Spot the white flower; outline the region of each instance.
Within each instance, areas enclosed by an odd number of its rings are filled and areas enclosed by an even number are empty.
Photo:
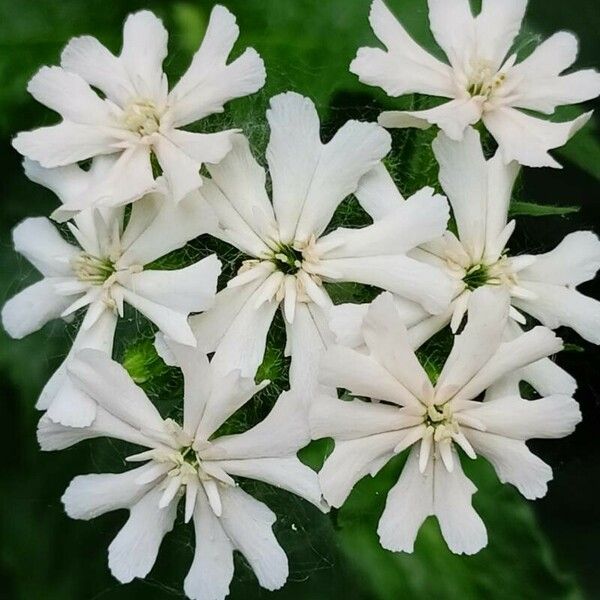
[[[223,369],[240,368],[244,376],[252,376],[262,360],[267,332],[278,306],[282,303],[288,334],[287,352],[293,356],[290,375],[292,386],[298,381],[305,387],[315,380],[320,351],[331,340],[326,314],[332,304],[322,282],[357,282],[391,290],[421,304],[432,313],[443,311],[451,298],[452,283],[441,271],[407,257],[407,251],[435,237],[444,229],[448,216],[447,202],[430,189],[424,189],[375,224],[359,229],[340,228],[330,233],[324,233],[338,205],[356,190],[360,178],[380,161],[390,149],[390,135],[376,124],[352,121],[343,126],[327,144],[321,143],[319,118],[312,101],[293,92],[274,97],[267,115],[271,129],[267,158],[273,190],[272,204],[265,190],[266,174],[252,156],[246,139],[239,135],[230,154],[218,165],[209,167],[211,178],[204,181],[201,192],[217,214],[223,228],[222,237],[249,256],[239,272],[217,296],[215,306],[210,312],[190,319],[198,340],[209,352],[218,347]]]
[[[438,240],[426,244],[411,252],[411,256],[444,270],[456,283],[454,298],[446,313],[432,316],[413,303],[398,298],[397,303],[403,315],[415,348],[450,323],[453,332],[457,331],[469,306],[473,290],[483,286],[504,287],[510,294],[511,316],[506,334],[510,338],[521,333],[517,323],[525,324],[521,310],[552,329],[567,325],[591,343],[600,343],[600,302],[577,291],[577,286],[594,278],[600,266],[600,242],[593,232],[581,231],[570,234],[553,250],[541,255],[524,255],[510,256],[506,247],[515,226],[515,221],[508,222],[508,213],[514,181],[518,173],[518,163],[504,164],[498,154],[486,162],[482,151],[478,132],[468,127],[462,142],[455,142],[440,132],[432,147],[440,166],[440,182],[452,206],[458,235],[448,231]],[[363,180],[357,194],[364,208],[376,219],[395,210],[402,199],[386,171],[379,168]],[[561,393],[572,395],[576,386],[573,378],[548,360],[544,360],[519,374],[542,394]],[[346,343],[353,338],[357,346],[360,342],[360,322],[366,311],[366,307],[343,305],[336,307],[332,329]]]
[[[111,354],[116,324],[127,302],[173,339],[194,346],[196,341],[187,320],[190,313],[208,309],[214,300],[221,263],[214,254],[186,268],[175,270],[155,270],[146,266],[215,226],[214,214],[200,197],[192,194],[176,205],[157,192],[136,201],[124,228],[124,209],[87,209],[67,225],[77,244],[68,243],[48,219],[41,217],[27,219],[15,228],[13,234],[15,249],[30,261],[44,277],[9,300],[2,309],[3,326],[11,336],[19,339],[39,329],[49,321],[61,317],[68,320],[83,307],[86,312],[69,354],[42,391],[37,408],[48,410],[49,417],[64,424],[82,426],[89,424],[95,416],[95,403],[73,388],[66,374],[66,366],[74,352],[82,348],[94,348]],[[40,182],[47,176],[46,182],[61,197],[72,188],[73,181],[67,175],[56,178],[56,171],[38,168],[36,173]],[[92,179],[95,173],[83,173]]]
[[[508,299],[505,291],[482,288],[474,293],[468,322],[463,332],[455,338],[454,346],[437,381],[433,386],[412,350],[405,327],[390,294],[383,294],[371,304],[362,328],[368,349],[363,352],[341,346],[331,347],[324,356],[322,375],[324,383],[347,389],[353,394],[371,399],[346,401],[323,397],[311,405],[311,425],[314,437],[334,437],[336,444],[319,475],[325,499],[334,507],[341,506],[357,481],[368,474],[375,475],[392,457],[411,447],[401,478],[390,492],[378,529],[381,545],[390,550],[411,552],[420,525],[430,515],[436,515],[447,544],[453,552],[471,554],[486,546],[487,536],[483,523],[471,505],[471,497],[476,489],[462,471],[458,448],[471,458],[481,455],[493,465],[501,481],[514,484],[526,498],[533,499],[545,495],[553,470],[528,450],[525,441],[532,438],[553,438],[567,436],[581,419],[577,403],[567,396],[557,395],[529,401],[493,388],[507,374],[560,350],[563,344],[548,328],[538,327],[508,342],[502,342],[508,314]],[[482,402],[476,400],[487,388],[488,392]]]
[[[155,155],[170,186],[176,203],[201,184],[199,170],[203,163],[217,163],[230,150],[233,131],[214,133],[194,133],[179,129],[209,115],[223,111],[223,105],[231,99],[248,95],[261,88],[265,79],[264,63],[253,49],[248,49],[228,66],[226,62],[239,33],[234,16],[222,6],[216,6],[212,12],[204,39],[188,70],[170,92],[161,65],[167,54],[168,35],[161,21],[149,11],[142,11],[129,16],[125,22],[122,52],[117,58],[93,37],[85,36],[71,40],[62,53],[61,67],[43,67],[29,83],[28,90],[38,101],[59,113],[64,119],[59,124],[19,134],[12,143],[20,153],[48,167],[65,166],[100,155],[114,155],[116,159],[106,181],[97,189],[89,191],[88,205],[116,205],[134,201],[153,186],[151,155]],[[117,193],[105,194],[107,186]],[[100,97],[93,88],[100,90],[104,97]]]
[[[188,598],[220,600],[227,595],[233,572],[233,550],[240,551],[253,569],[261,586],[274,591],[284,584],[288,574],[287,557],[270,530],[276,518],[268,508],[238,487],[233,477],[257,479],[299,495],[320,507],[321,496],[316,473],[297,459],[296,452],[310,441],[305,415],[300,410],[301,404],[289,393],[283,393],[265,420],[242,434],[215,436],[217,429],[264,385],[255,386],[253,379],[245,379],[236,371],[222,377],[217,375],[202,351],[165,340],[183,371],[185,388],[182,426],[170,419],[163,419],[142,390],[136,386],[122,367],[103,353],[93,350],[81,350],[68,367],[75,384],[98,403],[97,415],[89,428],[72,428],[54,423],[44,415],[40,421],[38,436],[43,451],[63,449],[85,439],[107,436],[142,446],[148,450],[127,458],[131,462],[144,462],[144,466],[119,474],[97,474],[75,477],[62,498],[67,514],[73,518],[87,520],[113,510],[128,509],[129,519],[109,546],[109,566],[113,575],[122,583],[147,576],[154,564],[164,535],[172,529],[180,500],[184,499],[185,521],[194,520],[196,544],[193,562],[183,585]]]
[[[548,150],[560,147],[586,123],[592,113],[587,113],[570,122],[555,123],[532,116],[520,109],[552,114],[557,106],[582,102],[600,95],[600,74],[591,69],[560,75],[575,62],[578,48],[577,39],[571,33],[559,32],[541,44],[522,62],[516,63],[516,54],[508,54],[520,29],[528,0],[484,0],[481,13],[474,18],[468,0],[429,0],[429,17],[432,34],[448,58],[449,64],[436,59],[415,43],[381,0],[374,0],[371,8],[370,22],[374,32],[387,49],[361,48],[349,69],[364,83],[381,87],[391,96],[419,93],[448,98],[449,101],[429,110],[383,112],[378,121],[386,127],[427,127],[437,124],[451,139],[460,140],[469,125],[482,121],[498,143],[503,160],[507,163],[514,160],[531,167],[561,167],[549,154]]]

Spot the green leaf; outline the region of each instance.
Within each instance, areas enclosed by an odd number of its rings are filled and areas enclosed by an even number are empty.
[[[520,216],[530,216],[534,217],[553,216],[562,216],[579,212],[580,208],[579,206],[567,206],[545,205],[523,201],[512,201],[509,210],[509,214],[511,217]]]

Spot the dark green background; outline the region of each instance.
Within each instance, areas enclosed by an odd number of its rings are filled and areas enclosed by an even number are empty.
[[[567,599],[600,597],[597,573],[600,511],[596,495],[600,476],[598,351],[565,331],[566,340],[586,349],[562,354],[558,361],[577,377],[584,422],[569,439],[534,444],[534,448],[555,468],[555,478],[546,499],[528,504],[511,487],[499,485],[489,467],[481,461],[465,465],[480,490],[474,502],[489,527],[490,547],[470,559],[449,554],[433,521],[422,529],[414,556],[394,555],[378,548],[374,528],[388,489],[400,470],[402,458],[392,463],[374,480],[363,480],[343,510],[327,517],[293,497],[257,485],[254,491],[281,516],[275,530],[291,560],[290,582],[283,590],[272,594],[259,589],[250,570],[239,560],[231,598],[374,599]],[[58,498],[72,477],[79,473],[123,469],[123,449],[106,441],[92,442],[51,456],[37,451],[35,397],[65,352],[72,332],[55,323],[17,343],[0,331],[0,412],[2,455],[0,487],[0,598],[15,600],[159,599],[181,596],[182,580],[191,559],[192,538],[188,527],[179,527],[165,541],[155,570],[147,580],[120,587],[111,577],[106,566],[106,548],[126,516],[114,513],[88,523],[73,521],[65,516]],[[40,0],[0,1],[0,300],[10,297],[34,276],[28,264],[11,252],[10,229],[25,216],[48,215],[56,201],[47,191],[27,181],[9,141],[15,132],[56,121],[54,114],[36,104],[25,92],[26,82],[40,65],[57,63],[61,48],[73,36],[90,32],[116,52],[120,45],[122,20],[130,12],[148,6],[164,19],[172,37],[166,71],[174,82],[197,46],[213,2]],[[231,0],[225,3],[238,17],[242,33],[236,52],[252,44],[266,60],[268,86],[254,97],[229,104],[229,119],[248,133],[259,148],[265,144],[264,110],[272,94],[291,89],[313,97],[329,132],[349,118],[373,119],[382,107],[398,105],[376,90],[360,85],[347,68],[358,46],[374,42],[367,22],[368,0]],[[560,153],[564,170],[525,170],[517,199],[547,204],[581,206],[580,213],[562,217],[525,217],[520,220],[512,251],[550,249],[568,232],[580,228],[599,228],[598,181],[600,174],[600,150],[593,122]],[[562,28],[576,32],[581,40],[580,66],[594,66],[600,55],[600,14],[596,0],[531,0],[523,44]],[[401,189],[407,193],[436,180],[427,133],[395,133],[392,166]],[[434,48],[427,26],[425,0],[389,0],[390,5],[420,42]],[[140,337],[136,320],[119,343],[124,348]],[[586,284],[585,291],[599,297],[597,285]]]

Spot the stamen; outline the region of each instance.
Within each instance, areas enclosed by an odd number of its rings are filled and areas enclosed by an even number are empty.
[[[133,102],[126,107],[123,118],[124,125],[131,131],[137,133],[141,136],[146,136],[157,132],[160,127],[160,112],[154,102],[147,100],[141,100],[143,101]]]
[[[102,285],[115,273],[116,269],[115,264],[109,259],[96,257],[86,252],[83,252],[72,260],[71,265],[76,277],[81,281],[95,285]]]

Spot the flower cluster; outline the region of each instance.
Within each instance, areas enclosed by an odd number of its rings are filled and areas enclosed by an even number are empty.
[[[256,479],[302,497],[324,511],[342,506],[356,483],[402,453],[408,454],[401,476],[389,494],[377,531],[383,548],[411,553],[421,523],[433,514],[451,551],[472,554],[487,545],[486,528],[470,503],[476,488],[462,471],[462,462],[482,456],[529,500],[545,495],[553,471],[525,446],[528,439],[562,437],[571,433],[581,418],[573,378],[549,358],[564,347],[552,330],[569,326],[590,343],[600,344],[600,303],[575,289],[600,269],[600,241],[592,232],[573,232],[548,253],[511,255],[507,246],[516,224],[507,217],[519,166],[559,166],[547,151],[561,146],[590,118],[588,113],[568,123],[551,122],[525,112],[552,113],[557,106],[590,100],[600,94],[600,73],[590,70],[561,74],[576,61],[577,39],[561,31],[520,62],[511,51],[526,8],[526,0],[484,0],[480,14],[473,16],[468,0],[429,0],[431,30],[449,62],[436,59],[416,44],[381,0],[373,0],[369,21],[385,48],[361,48],[350,68],[364,83],[380,86],[391,96],[418,93],[450,99],[426,111],[384,112],[377,123],[349,121],[323,144],[318,113],[311,100],[291,91],[271,98],[266,117],[270,130],[266,159],[269,180],[240,129],[201,134],[184,128],[222,110],[227,101],[257,92],[265,82],[264,62],[253,48],[227,63],[239,32],[234,16],[221,5],[213,8],[205,36],[186,73],[170,91],[163,69],[168,37],[161,20],[146,10],[127,17],[119,57],[88,35],[71,40],[62,53],[60,67],[43,67],[28,84],[33,97],[62,116],[61,123],[18,134],[14,140],[29,178],[53,191],[61,203],[51,216],[25,219],[13,231],[14,246],[43,276],[8,301],[2,309],[2,324],[13,338],[25,337],[54,319],[77,320],[79,329],[68,355],[40,393],[38,439],[43,451],[60,450],[90,438],[109,437],[140,447],[126,461],[143,465],[117,474],[90,474],[74,478],[62,498],[68,516],[86,520],[115,509],[128,509],[129,518],[109,547],[109,570],[122,583],[150,573],[165,535],[172,529],[181,503],[184,523],[193,520],[197,546],[183,588],[190,599],[220,600],[227,596],[234,569],[233,550],[242,552],[262,587],[275,591],[288,579],[288,560],[271,529],[277,517],[266,505],[243,490],[236,478]],[[156,351],[168,366],[184,373],[180,417],[164,418],[123,366],[113,359],[114,338],[126,310],[135,310],[154,325]],[[440,130],[432,145],[444,196],[427,187],[405,200],[383,163],[393,147],[387,128],[435,126]],[[223,425],[269,382],[254,382],[267,349],[267,334],[279,308],[286,328],[289,384],[264,420],[240,433],[230,433]],[[201,235],[210,235],[236,248],[246,258],[217,292],[222,263],[214,254],[182,268],[166,269],[161,259]],[[446,327],[454,339],[440,373],[428,374],[414,352]],[[333,303],[330,285],[348,282],[375,288],[379,294],[370,304]],[[296,456],[312,440],[333,437],[335,448],[317,474]],[[364,211],[364,227],[354,228],[330,226],[339,205],[353,194]],[[489,133],[497,151],[487,158],[480,138]],[[522,381],[533,391],[525,398]]]

